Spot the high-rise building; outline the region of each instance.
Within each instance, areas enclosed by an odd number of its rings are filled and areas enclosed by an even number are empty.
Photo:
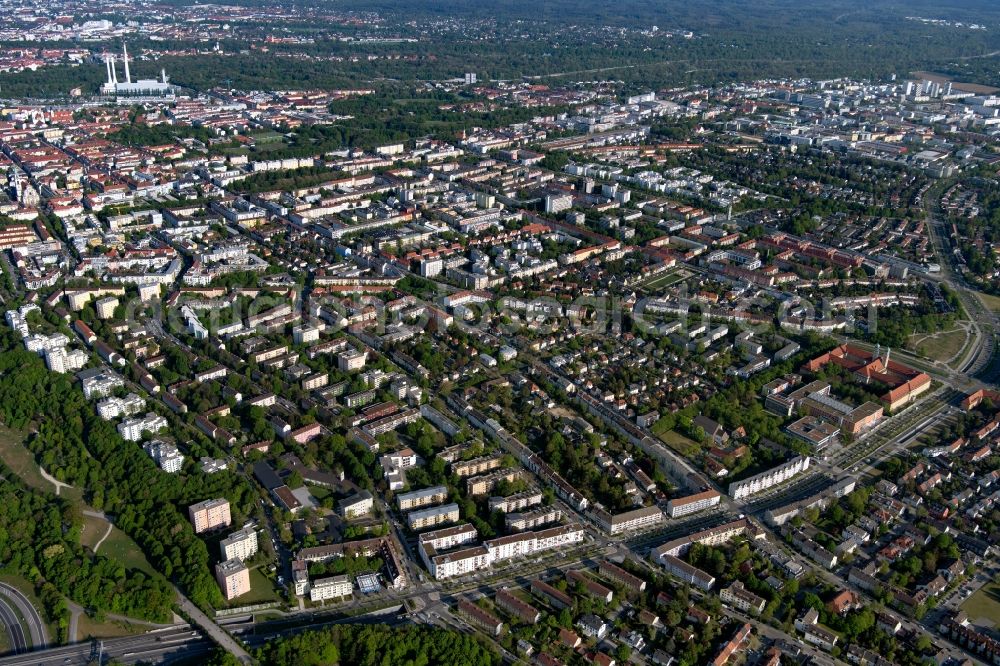
[[[258,539],[257,532],[251,527],[250,526],[233,533],[220,542],[221,556],[227,560],[237,559],[243,561],[248,559],[258,552]]]
[[[239,559],[231,559],[215,565],[216,578],[227,601],[238,597],[249,592],[251,588],[248,568]]]
[[[189,517],[197,534],[216,528],[229,526],[231,522],[230,503],[225,499],[220,498],[202,501],[189,507]]]

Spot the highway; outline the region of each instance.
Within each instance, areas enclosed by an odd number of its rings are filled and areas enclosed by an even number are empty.
[[[87,666],[92,663],[114,661],[125,664],[134,664],[140,662],[166,664],[207,654],[215,648],[214,644],[189,625],[183,624],[166,629],[157,630],[137,636],[109,639],[99,642],[84,642],[0,658],[0,666]]]
[[[38,612],[27,597],[16,588],[4,583],[0,583],[0,594],[13,602],[24,621],[28,626],[31,647],[37,648],[47,646],[49,642],[46,625],[42,620]]]
[[[17,654],[25,652],[28,647],[22,626],[16,614],[5,599],[0,599],[0,621],[5,627],[8,635],[10,639],[13,651]]]

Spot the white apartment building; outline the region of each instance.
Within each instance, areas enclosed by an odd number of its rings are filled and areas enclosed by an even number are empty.
[[[341,515],[346,519],[352,519],[366,515],[372,511],[374,507],[374,502],[372,494],[365,490],[361,490],[354,495],[344,499],[339,502],[339,510]]]
[[[122,377],[106,368],[101,368],[81,374],[80,378],[83,392],[87,399],[100,398],[109,396],[115,389],[124,385],[124,381]]]
[[[668,501],[667,508],[668,515],[672,518],[676,518],[695,513],[699,511],[719,505],[721,498],[721,494],[714,490],[709,490],[683,497],[674,498]]]
[[[459,518],[459,506],[455,503],[444,505],[410,512],[407,516],[407,521],[408,525],[411,530],[417,530],[426,528],[449,522],[456,522]]]
[[[729,487],[729,493],[732,498],[738,500],[763,491],[788,480],[809,468],[810,460],[808,456],[797,456],[791,460],[774,468],[743,480],[731,483]]]
[[[170,473],[175,473],[180,472],[183,466],[184,457],[175,445],[157,440],[153,440],[144,445],[144,449],[163,471]]]
[[[113,317],[115,309],[119,306],[119,300],[113,296],[109,296],[95,301],[95,305],[96,313],[99,319],[109,319]]]
[[[220,542],[220,550],[223,558],[227,560],[236,559],[243,561],[247,560],[258,552],[258,536],[256,530],[250,527],[247,527],[231,534]]]
[[[440,543],[442,548],[454,545],[451,539],[457,539],[462,545],[475,538],[475,530],[460,530],[460,526],[428,534],[427,539],[420,542],[421,553],[430,573],[438,580],[449,578],[489,568],[493,565],[513,558],[530,556],[537,553],[582,542],[584,538],[584,530],[578,524],[569,524],[535,532],[529,532],[492,539],[479,546],[472,546],[448,553],[438,554],[432,544]]]
[[[598,514],[598,520],[604,530],[612,535],[632,531],[649,529],[663,521],[664,517],[663,511],[656,506],[644,507],[613,515],[603,511]]]
[[[118,431],[122,438],[128,441],[136,442],[141,440],[143,432],[155,433],[168,426],[167,420],[162,416],[149,412],[144,417],[127,419],[117,426]]]
[[[353,585],[347,574],[314,580],[311,584],[309,592],[311,601],[315,602],[333,598],[342,598],[352,595]]]
[[[53,372],[63,373],[75,371],[85,366],[89,359],[89,355],[82,350],[78,349],[67,351],[65,347],[53,347],[44,349],[45,362],[48,369]]]
[[[317,327],[309,325],[301,325],[293,327],[293,340],[295,344],[303,344],[318,341],[320,336],[320,331]]]
[[[350,372],[364,369],[367,358],[367,353],[354,350],[348,350],[338,354],[338,367],[343,372]]]
[[[487,549],[482,546],[473,546],[473,547],[434,556],[430,558],[429,571],[435,579],[442,580],[471,573],[489,568],[492,561]]]
[[[99,401],[96,406],[97,413],[103,420],[112,420],[121,416],[130,416],[138,413],[144,409],[146,405],[145,399],[134,393],[129,393],[126,397],[120,398],[112,396]]]

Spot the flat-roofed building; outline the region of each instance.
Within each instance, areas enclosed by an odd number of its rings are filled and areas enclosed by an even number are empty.
[[[686,496],[674,498],[668,501],[667,508],[668,515],[672,518],[676,518],[695,513],[699,511],[719,505],[721,498],[721,494],[717,491],[711,489]]]
[[[216,565],[215,570],[217,581],[225,598],[229,601],[249,592],[251,588],[248,568],[239,559],[230,559]]]
[[[663,511],[658,506],[650,506],[636,509],[617,514],[611,514],[605,511],[594,510],[594,514],[603,530],[609,534],[614,535],[626,532],[651,529],[660,524],[664,519]]]
[[[398,506],[401,511],[407,511],[444,502],[448,498],[447,486],[435,486],[405,493],[401,493],[396,496]]]
[[[459,507],[455,502],[450,504],[414,511],[407,515],[407,522],[410,529],[415,531],[449,522],[456,522],[459,518]]]
[[[223,558],[227,560],[234,559],[245,561],[258,552],[258,536],[256,530],[251,527],[247,527],[231,534],[220,542],[220,550]]]
[[[321,601],[333,598],[342,598],[353,595],[353,586],[350,579],[346,574],[314,580],[310,585],[309,593],[311,602]]]
[[[230,503],[224,498],[206,500],[189,506],[189,517],[196,533],[200,533],[221,527],[228,527],[231,523]]]
[[[429,557],[429,571],[436,580],[443,580],[485,569],[490,566],[491,558],[486,548],[482,546],[473,546],[471,547],[436,555]]]

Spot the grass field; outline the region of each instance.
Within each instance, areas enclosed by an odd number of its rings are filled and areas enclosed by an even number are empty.
[[[108,620],[102,623],[96,621],[84,613],[79,616],[77,628],[77,641],[83,641],[93,638],[112,638],[140,634],[148,631],[150,627],[138,624],[134,624],[113,620]]]
[[[154,570],[142,552],[129,536],[116,527],[113,527],[111,533],[105,541],[101,544],[99,554],[119,560],[128,568],[135,568],[153,574]]]
[[[251,592],[234,600],[231,605],[239,606],[277,601],[279,600],[278,594],[271,580],[267,578],[259,568],[250,569],[250,576]]]
[[[1000,297],[980,292],[977,294],[985,307],[995,313],[1000,313]]]
[[[665,274],[654,278],[641,286],[642,290],[647,292],[651,292],[672,285],[689,277],[689,273],[685,271],[670,271]]]
[[[0,456],[6,465],[19,476],[26,485],[33,488],[44,492],[55,493],[56,486],[42,476],[40,469],[30,451],[26,449],[23,443],[27,433],[8,428],[5,424],[0,424]],[[78,489],[64,485],[59,496],[75,501],[82,499],[82,492]]]
[[[84,525],[81,533],[80,544],[93,550],[95,545],[99,542],[106,532],[108,523],[104,519],[88,515],[84,515],[83,520]],[[104,543],[100,546],[104,549]]]
[[[984,586],[962,604],[961,608],[965,611],[973,622],[979,624],[990,623],[995,629],[1000,621],[1000,583],[994,582]]]
[[[701,450],[701,446],[693,440],[673,430],[669,430],[659,434],[658,437],[662,442],[672,449],[685,456],[692,456],[696,454]]]
[[[24,481],[28,486],[44,492],[54,492],[55,487],[41,475],[39,468],[32,455],[23,445],[25,434],[11,429],[0,423],[0,457],[8,467]]]
[[[965,344],[967,337],[966,332],[962,329],[954,329],[930,335],[917,334],[910,336],[906,346],[915,352],[929,359],[943,361],[947,361],[959,353]]]

